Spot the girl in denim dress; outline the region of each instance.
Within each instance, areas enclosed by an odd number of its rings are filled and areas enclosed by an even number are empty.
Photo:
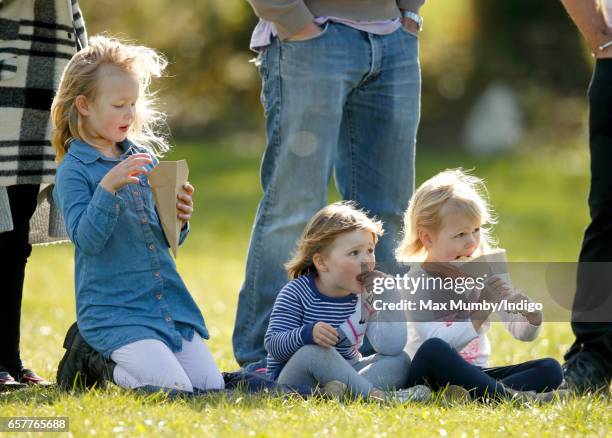
[[[203,339],[208,339],[208,333],[201,313],[178,273],[156,211],[147,175],[158,163],[157,158],[169,149],[168,144],[153,129],[163,116],[154,110],[149,89],[151,78],[160,76],[167,62],[150,48],[125,44],[114,39],[98,36],[90,39],[90,45],[76,54],[64,71],[52,108],[54,127],[53,141],[58,165],[54,197],[62,212],[67,232],[75,246],[75,280],[78,329],[87,343],[115,364],[111,379],[122,387],[175,389],[189,392],[223,388],[222,376]],[[186,238],[193,209],[192,196],[194,188],[187,182],[177,200],[177,215],[183,224],[179,243]]]

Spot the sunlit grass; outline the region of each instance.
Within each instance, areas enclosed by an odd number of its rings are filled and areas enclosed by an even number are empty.
[[[72,434],[191,436],[278,436],[310,434],[347,436],[398,435],[420,434],[445,436],[505,435],[581,435],[604,436],[610,433],[610,407],[608,402],[586,398],[555,406],[520,408],[507,404],[496,406],[471,405],[448,408],[438,405],[381,406],[359,402],[346,404],[317,400],[306,401],[237,396],[194,400],[168,400],[161,396],[144,397],[116,388],[74,396],[51,391],[25,391],[0,398],[2,415],[70,416]],[[187,158],[191,169],[191,180],[196,187],[195,200],[196,211],[190,237],[179,252],[177,263],[180,273],[203,311],[211,334],[210,347],[222,370],[236,370],[231,341],[238,292],[242,279],[250,230],[261,191],[258,178],[260,151],[259,147],[224,144],[209,146],[191,143],[180,145],[169,158]],[[533,153],[486,158],[476,158],[457,153],[434,154],[422,149],[417,158],[417,183],[447,167],[474,168],[474,173],[486,179],[493,204],[500,217],[495,233],[512,260],[571,261],[577,257],[583,229],[587,222],[586,198],[588,187],[588,165],[568,167],[563,154]],[[46,377],[54,379],[56,366],[63,352],[61,345],[65,331],[74,318],[73,248],[67,244],[35,248],[28,263],[22,319],[22,356],[26,363]],[[560,359],[572,340],[569,323],[546,324],[539,339],[529,345],[515,340],[498,326],[492,327],[491,336],[494,348],[492,365],[500,365],[544,357]],[[585,155],[578,154],[578,159],[586,163]],[[330,201],[338,197],[330,190]]]

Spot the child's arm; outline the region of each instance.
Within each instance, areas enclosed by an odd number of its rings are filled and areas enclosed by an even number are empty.
[[[531,312],[519,312],[513,313],[503,312],[499,312],[501,320],[506,328],[512,335],[515,339],[528,342],[535,340],[538,336],[540,332],[542,324],[542,312],[538,310]],[[531,303],[531,300],[525,295],[519,292],[515,292],[507,301],[516,303],[523,301]]]
[[[367,325],[366,334],[374,350],[378,353],[386,355],[396,355],[402,352],[406,345],[408,336],[406,318],[406,314],[402,311],[380,310],[371,315]],[[381,305],[397,301],[397,298],[402,296],[395,290],[387,290],[376,297],[381,301]]]
[[[374,350],[379,353],[387,355],[395,355],[403,351],[407,341],[407,328],[404,312],[384,311],[376,311],[373,306],[375,300],[380,300],[383,304],[390,301],[397,297],[397,291],[386,291],[381,295],[373,295],[374,278],[385,278],[385,274],[379,271],[369,271],[361,275],[359,280],[364,286],[364,291],[359,295],[356,310],[338,329],[340,340],[337,346],[354,345],[360,347],[364,336],[367,336]]]
[[[502,321],[507,330],[510,332],[515,339],[527,342],[535,340],[539,335],[541,329],[541,325],[532,325],[522,314],[512,314],[504,313],[502,317]]]
[[[56,176],[56,183],[53,195],[56,203],[61,210],[68,235],[76,247],[88,255],[95,255],[100,253],[104,248],[108,239],[114,230],[120,211],[126,206],[124,202],[120,197],[110,193],[99,185],[92,194],[87,183],[88,179],[84,170],[76,163],[67,164],[59,167]]]
[[[539,334],[541,328],[542,318],[542,311],[536,310],[532,312],[524,311],[516,311],[512,312],[500,311],[496,312],[506,328],[512,335],[516,339],[524,341],[533,341]],[[517,304],[521,302],[529,303],[533,304],[529,298],[525,295],[511,286],[509,277],[500,282],[498,301],[503,299],[509,304],[513,303]]]
[[[315,323],[304,324],[303,319],[303,307],[299,299],[298,292],[293,288],[293,284],[289,283],[278,295],[275,302],[266,334],[264,340],[265,347],[269,354],[279,361],[286,361],[303,346],[309,344],[314,344],[313,333],[313,328]]]

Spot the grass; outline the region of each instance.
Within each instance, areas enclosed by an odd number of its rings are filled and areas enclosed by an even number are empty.
[[[378,405],[359,402],[343,404],[332,401],[284,399],[239,394],[229,397],[210,397],[197,400],[170,400],[161,395],[141,396],[115,387],[78,395],[61,394],[54,390],[28,390],[0,396],[1,416],[68,416],[73,435],[166,436],[284,436],[290,435],[383,436],[404,435],[475,436],[502,435],[541,436],[610,436],[612,419],[609,401],[595,398],[578,398],[566,403],[542,407],[520,408],[508,403],[497,406],[472,405],[449,407],[440,405]],[[179,253],[177,263],[180,272],[203,311],[211,334],[209,345],[222,371],[237,369],[230,346],[238,292],[242,279],[250,229],[261,191],[258,178],[258,165],[261,152],[258,140],[247,139],[239,142],[207,146],[197,143],[181,143],[168,159],[187,158],[191,169],[191,181],[196,186],[195,209],[191,235]],[[474,173],[487,179],[490,196],[500,220],[494,232],[512,260],[573,261],[577,258],[583,230],[587,222],[588,158],[585,154],[568,150],[519,153],[500,157],[473,157],[458,153],[439,154],[422,148],[417,157],[417,183],[447,167],[475,168]],[[70,245],[35,247],[28,264],[24,296],[22,324],[22,356],[26,364],[52,380],[62,352],[61,345],[66,329],[74,319],[73,251]],[[490,333],[494,348],[492,366],[549,356],[562,361],[562,355],[573,339],[568,323],[552,323],[545,326],[539,339],[531,344],[519,343],[495,324]],[[338,199],[335,191],[330,188],[330,200]]]

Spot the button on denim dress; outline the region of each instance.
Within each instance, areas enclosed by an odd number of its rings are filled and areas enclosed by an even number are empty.
[[[202,314],[178,273],[160,222],[146,174],[139,175],[139,184],[127,184],[113,195],[98,185],[100,181],[110,169],[132,154],[147,151],[126,140],[121,144],[124,154],[119,158],[106,157],[83,141],[73,139],[65,156],[57,169],[56,184],[53,195],[62,212],[67,232],[75,247],[75,279],[77,322],[84,339],[94,348],[108,358],[114,350],[139,340],[154,339],[162,341],[174,352],[180,351],[182,339],[191,340],[195,330],[204,340],[209,338]],[[181,230],[180,243],[184,241],[189,231],[187,225]],[[159,162],[153,157],[154,164],[146,166],[150,170]]]

